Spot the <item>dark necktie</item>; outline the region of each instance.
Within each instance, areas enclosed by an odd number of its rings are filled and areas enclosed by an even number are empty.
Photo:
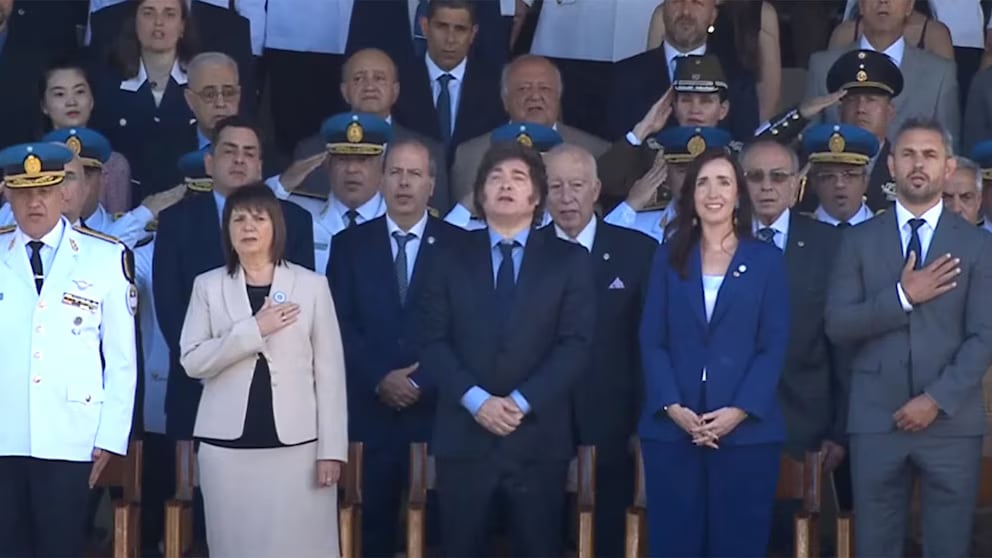
[[[758,229],[756,234],[758,239],[768,244],[775,245],[774,241],[777,231],[770,227],[765,227]]]
[[[348,221],[347,225],[348,229],[354,226],[357,225],[357,219],[359,214],[355,209],[350,209],[345,212],[345,215]]]
[[[414,50],[415,54],[418,59],[423,58],[427,49],[427,43],[426,38],[420,26],[420,18],[427,17],[428,11],[429,0],[419,0],[415,12],[412,24],[412,34]]]
[[[399,296],[401,304],[405,304],[405,301],[409,286],[408,277],[408,261],[407,254],[405,249],[408,242],[417,237],[414,233],[404,234],[399,231],[394,231],[392,235],[396,242],[397,246],[397,253],[394,264],[398,287]]]
[[[513,249],[520,244],[515,241],[503,241],[498,244],[498,248],[501,254],[501,261],[497,271],[496,286],[496,294],[498,309],[504,322],[508,315],[512,304],[515,287],[515,277],[513,257]]]
[[[40,294],[44,280],[44,274],[41,256],[41,250],[44,245],[41,241],[29,241],[28,245],[31,250],[30,261],[37,292]]]
[[[446,146],[450,142],[451,130],[451,98],[449,90],[449,84],[455,78],[451,74],[445,73],[438,77],[437,80],[440,86],[440,90],[436,105],[436,109],[442,141]]]
[[[841,222],[837,223],[836,227],[840,229],[844,229],[848,228],[852,226],[849,222]]]
[[[916,260],[914,265],[914,269],[922,269],[924,257],[922,253],[922,244],[918,232],[919,228],[926,222],[922,219],[910,219],[908,222],[911,228],[911,232],[909,241],[906,252],[907,259],[910,252],[914,252],[916,255]]]

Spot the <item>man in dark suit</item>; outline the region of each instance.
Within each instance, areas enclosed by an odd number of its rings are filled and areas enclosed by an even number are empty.
[[[225,53],[236,61],[242,89],[246,94],[240,96],[240,110],[245,114],[255,114],[257,97],[254,93],[258,85],[255,78],[255,64],[251,49],[251,34],[249,21],[235,11],[208,3],[195,0],[190,3],[190,19],[194,24],[200,52],[216,51]],[[123,20],[135,17],[137,3],[130,0],[105,7],[92,14],[90,18],[91,39],[89,45],[91,56],[94,60],[102,61],[108,50],[113,46],[121,32]]]
[[[487,556],[487,531],[498,510],[505,510],[515,556],[560,556],[568,461],[574,453],[571,409],[573,391],[589,356],[594,328],[594,294],[592,265],[584,249],[531,229],[542,213],[547,191],[546,173],[539,154],[516,143],[495,143],[484,158],[474,198],[489,228],[469,233],[457,258],[448,258],[439,267],[422,300],[420,365],[433,373],[439,387],[432,448],[437,459],[437,486],[441,517],[443,556]]]
[[[188,377],[180,365],[179,339],[195,276],[224,264],[220,238],[220,221],[225,197],[235,189],[261,180],[262,155],[257,132],[251,122],[239,117],[232,117],[217,124],[210,154],[204,159],[207,170],[214,181],[213,194],[189,197],[160,214],[153,263],[153,292],[159,325],[170,351],[170,369],[166,395],[167,435],[176,440],[191,439],[201,387],[199,382]],[[314,259],[312,219],[305,210],[289,202],[282,202],[287,230],[287,258],[294,263],[313,269]]]
[[[365,49],[354,53],[345,64],[340,87],[341,93],[352,112],[373,114],[389,122],[392,128],[392,136],[395,140],[416,139],[427,145],[436,161],[445,161],[443,146],[434,141],[393,121],[392,112],[400,92],[397,67],[386,52],[376,49]],[[321,166],[308,173],[297,190],[298,193],[327,198],[331,188],[326,170]],[[444,214],[451,206],[445,165],[438,165],[434,192],[431,198],[431,207]],[[326,143],[319,133],[302,140],[294,152],[294,160],[301,161],[326,152]]]
[[[666,92],[672,84],[677,57],[708,54],[707,28],[713,24],[717,16],[715,0],[703,0],[690,4],[683,2],[666,2],[662,7],[666,33],[665,40],[661,46],[614,64],[607,123],[610,138],[622,138]],[[717,56],[727,77],[726,89],[731,109],[723,124],[736,139],[741,141],[752,136],[759,125],[759,111],[754,75],[741,67],[735,57],[721,53],[712,53]]]
[[[421,18],[419,23],[426,41],[426,55],[408,67],[401,69],[403,89],[394,109],[396,119],[417,132],[440,142],[445,149],[446,159],[440,162],[450,168],[457,145],[492,129],[506,121],[499,94],[499,70],[477,57],[469,57],[469,52],[479,28],[476,18],[475,4],[469,0],[433,0],[428,6],[426,16]]]
[[[944,208],[941,199],[943,183],[955,170],[949,134],[939,122],[910,118],[895,136],[888,164],[896,182],[896,207],[863,224],[844,232],[827,296],[826,330],[833,342],[858,346],[853,356],[848,423],[856,515],[856,554],[862,556],[901,555],[908,534],[909,508],[914,481],[919,485],[925,554],[958,558],[968,555],[979,480],[982,439],[986,426],[981,381],[992,360],[992,307],[987,294],[992,291],[992,236]]]
[[[436,397],[435,382],[430,371],[419,367],[413,311],[438,259],[438,251],[455,249],[461,230],[427,214],[436,161],[431,160],[428,148],[414,139],[391,143],[386,157],[382,190],[387,214],[342,232],[336,238],[327,272],[344,341],[349,395],[349,439],[365,443],[362,554],[373,557],[394,556],[399,550],[396,527],[402,491],[408,480],[409,443],[429,441]]]
[[[636,430],[642,385],[637,334],[649,266],[657,245],[653,239],[636,231],[608,224],[595,216],[594,210],[601,186],[598,179],[595,158],[581,147],[565,144],[553,149],[544,156],[548,171],[548,209],[554,222],[553,227],[546,227],[542,232],[580,245],[591,254],[596,293],[596,326],[592,344],[595,349],[576,386],[574,396],[574,418],[579,444],[596,446],[597,452],[596,477],[596,556],[621,556],[624,550],[625,509],[630,503],[634,488],[635,465],[631,456],[629,443]]]

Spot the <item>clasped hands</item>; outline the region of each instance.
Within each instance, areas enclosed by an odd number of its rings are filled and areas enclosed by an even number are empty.
[[[416,403],[420,396],[420,390],[411,381],[410,377],[419,367],[419,363],[415,363],[410,366],[390,371],[379,383],[376,391],[379,398],[384,404],[396,410],[402,410]]]
[[[719,449],[719,439],[729,434],[747,417],[746,413],[737,407],[725,407],[700,415],[688,408],[677,404],[669,406],[666,411],[669,417],[692,437],[693,445]]]
[[[509,397],[499,397],[491,396],[480,407],[474,418],[478,424],[493,434],[503,437],[513,433],[520,425],[525,415],[513,399]]]

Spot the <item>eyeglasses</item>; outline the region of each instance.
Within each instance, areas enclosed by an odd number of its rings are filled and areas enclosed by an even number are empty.
[[[226,102],[234,102],[240,96],[241,90],[240,86],[234,85],[225,85],[219,88],[215,86],[208,86],[195,93],[200,99],[207,103],[215,103],[219,96]]]
[[[848,183],[857,181],[862,179],[867,175],[863,170],[851,170],[841,171],[819,171],[812,174],[813,179],[818,183],[823,183],[829,185],[833,185],[843,181]]]
[[[745,177],[748,182],[758,184],[764,182],[766,177],[774,184],[783,184],[796,174],[794,173],[779,169],[774,169],[766,172],[764,169],[753,169],[745,171]]]

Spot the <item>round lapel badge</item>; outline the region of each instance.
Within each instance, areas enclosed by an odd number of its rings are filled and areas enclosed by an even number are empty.
[[[280,291],[276,291],[278,292],[274,293],[273,298],[274,302],[281,304],[282,303],[286,302],[287,299],[286,294]]]

